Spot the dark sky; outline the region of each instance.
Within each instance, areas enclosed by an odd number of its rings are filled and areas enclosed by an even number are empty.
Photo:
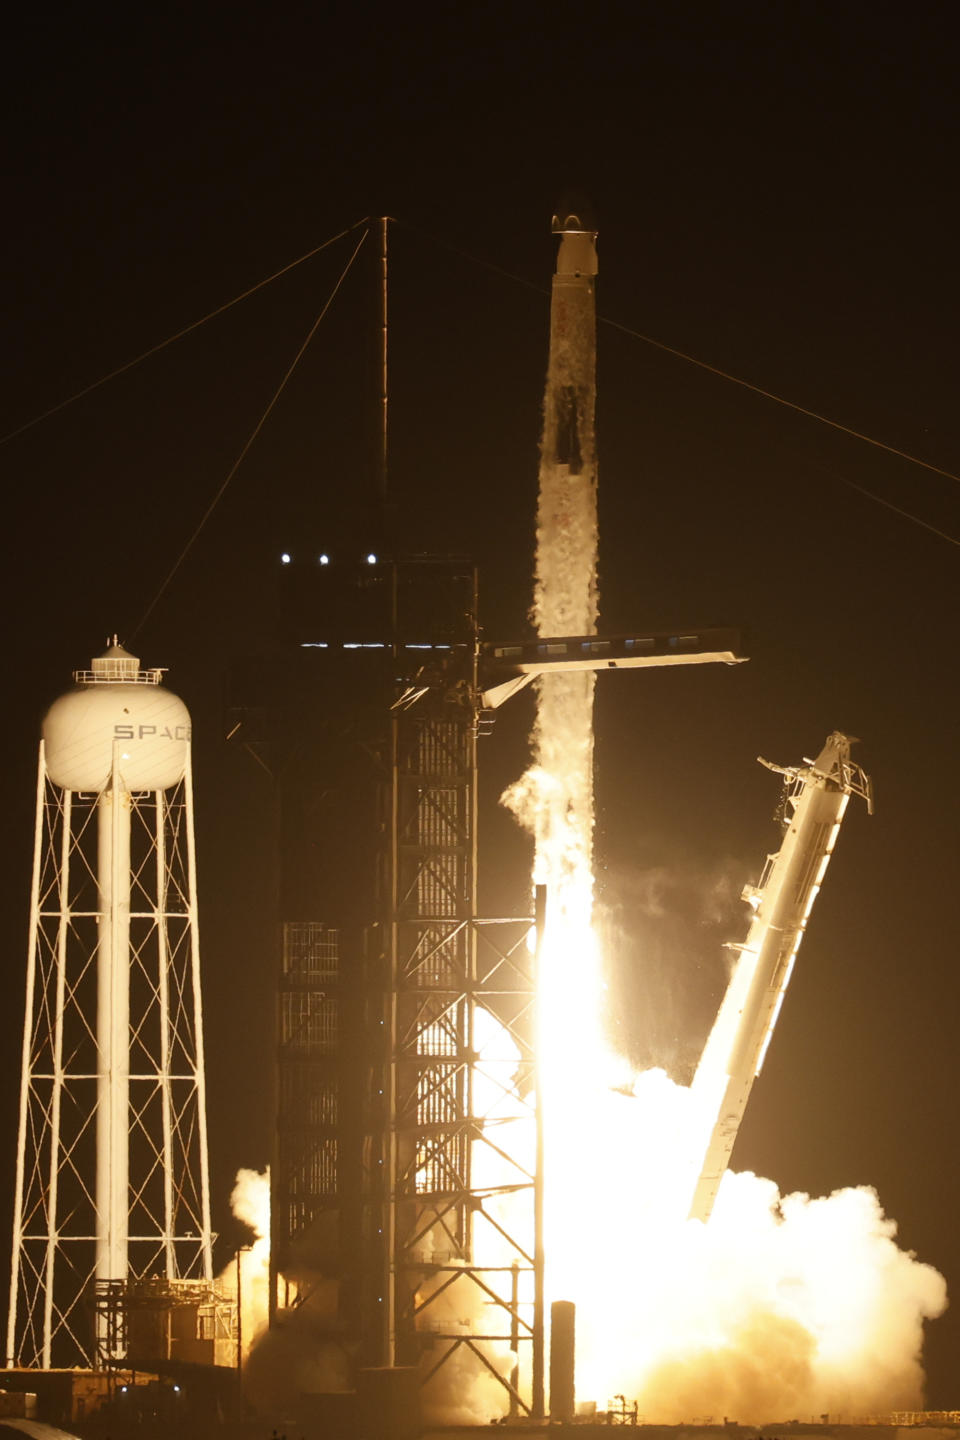
[[[21,17],[7,33],[3,434],[8,432],[369,213],[392,216],[392,480],[408,545],[473,552],[480,565],[488,635],[516,633],[529,599],[539,415],[546,352],[552,209],[570,186],[589,194],[600,218],[601,314],[958,474],[956,404],[958,119],[949,8],[620,6],[534,4],[416,7],[157,7],[150,13],[53,6]],[[625,1044],[680,1058],[720,986],[719,940],[742,933],[734,896],[771,846],[776,783],[754,757],[796,763],[836,727],[863,737],[860,758],[877,779],[877,816],[853,806],[736,1150],[735,1163],[812,1193],[872,1182],[909,1246],[959,1284],[955,1018],[960,998],[952,904],[956,880],[956,546],[854,490],[856,485],[960,540],[957,484],[820,425],[602,325],[600,332],[601,588],[603,624],[613,631],[653,622],[744,624],[753,659],[739,670],[611,676],[599,695],[597,753],[602,896],[613,917]],[[218,320],[3,446],[7,599],[6,809],[2,909],[9,1000],[3,1011],[0,1131],[12,1155],[37,727],[44,707],[114,629],[128,637],[228,471],[350,254],[343,241]],[[221,745],[220,675],[261,630],[279,548],[361,532],[369,478],[374,260],[370,241],[215,516],[135,642],[146,664],[165,664],[194,714],[216,1225],[225,1230],[232,1171],[267,1160],[271,932],[264,792],[244,758]],[[525,851],[492,800],[524,762],[522,706],[484,744],[489,903],[522,905]],[[929,1337],[930,1403],[954,1407],[960,1322],[951,1311]]]

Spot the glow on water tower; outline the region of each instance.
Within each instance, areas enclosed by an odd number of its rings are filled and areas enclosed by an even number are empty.
[[[99,1366],[118,1358],[122,1341],[112,1320],[118,1291],[132,1282],[211,1280],[211,1243],[189,716],[184,703],[162,685],[162,670],[144,669],[115,641],[46,713],[40,743],[6,1364],[27,1367]]]

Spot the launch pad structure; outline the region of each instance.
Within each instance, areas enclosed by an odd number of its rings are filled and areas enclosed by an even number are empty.
[[[229,731],[278,779],[282,853],[305,852],[297,816],[308,810],[317,860],[301,874],[292,860],[281,888],[282,935],[278,1001],[277,1142],[272,1181],[272,1324],[311,1323],[315,1337],[370,1367],[418,1368],[426,1391],[463,1350],[504,1389],[509,1415],[545,1414],[541,1162],[537,1152],[536,977],[535,915],[485,917],[478,912],[477,743],[492,726],[496,706],[538,673],[740,660],[734,631],[641,632],[625,638],[563,637],[506,644],[480,642],[476,567],[465,559],[420,556],[341,565],[292,560],[281,568],[286,648],[266,665],[237,674]],[[322,1278],[336,1277],[337,1303],[321,1317],[316,1308]],[[507,1374],[494,1355],[512,1355]]]
[[[478,914],[477,745],[499,705],[535,678],[611,669],[740,660],[739,637],[732,631],[656,632],[609,638],[588,634],[546,634],[513,644],[480,643],[476,568],[458,557],[376,556],[344,565],[299,550],[283,556],[285,650],[239,676],[227,728],[276,779],[281,853],[289,860],[281,879],[282,961],[278,999],[277,1143],[272,1180],[272,1324],[311,1324],[313,1336],[362,1367],[417,1368],[428,1392],[463,1350],[507,1392],[510,1415],[545,1414],[542,1145],[536,1050],[536,947],[529,946],[533,915],[485,918]],[[556,450],[559,511],[582,492],[592,506],[595,233],[573,215],[553,221],[560,243],[551,344],[554,396],[549,444]],[[381,432],[378,498],[387,501],[386,221],[381,224]],[[315,861],[307,868],[302,858],[308,828]],[[512,1354],[508,1374],[493,1352]],[[581,614],[559,608],[559,624]]]
[[[480,642],[476,569],[452,557],[375,556],[343,571],[324,554],[296,564],[286,555],[293,622],[287,643],[320,677],[297,690],[296,705],[322,720],[328,754],[365,755],[367,802],[379,817],[345,870],[341,854],[285,895],[281,1018],[295,1006],[322,1039],[292,1054],[295,1025],[280,1021],[278,1146],[273,1187],[273,1323],[308,1313],[320,1275],[337,1275],[337,1302],[324,1321],[326,1339],[383,1381],[418,1378],[427,1398],[485,1372],[506,1392],[508,1419],[543,1420],[548,1412],[545,1375],[544,1130],[538,1059],[537,972],[548,897],[537,896],[536,947],[527,948],[534,917],[484,918],[478,914],[477,745],[498,706],[538,678],[537,766],[553,780],[561,735],[579,757],[592,755],[592,698],[595,673],[607,669],[742,661],[735,630],[693,629],[605,637],[596,633],[595,230],[569,213],[553,219],[560,244],[554,284],[538,512],[535,637],[507,643]],[[701,1074],[705,1115],[721,1076],[713,1136],[693,1205],[697,1218],[707,1218],[851,792],[870,797],[869,781],[849,758],[848,737],[833,734],[819,759],[793,771],[784,844],[749,897],[756,914],[711,1050],[711,1072]],[[555,1302],[549,1409],[552,1422],[574,1418],[573,1306]],[[532,825],[576,827],[589,863],[593,789],[589,765],[560,794]],[[332,815],[356,815],[356,796],[335,772],[356,770],[328,762],[320,784]],[[381,226],[383,299],[381,499],[386,500],[386,222]],[[301,980],[293,978],[290,957],[309,933],[318,949]],[[377,878],[353,913],[345,895],[364,866]],[[319,1089],[294,1076],[303,1059],[327,1069]],[[230,732],[251,745],[242,705]],[[319,743],[316,728],[295,740],[301,756]],[[498,1054],[488,1041],[492,1031],[509,1040]],[[354,1090],[344,1083],[350,1050]],[[329,950],[325,983],[318,953]],[[329,827],[343,849],[342,824]]]
[[[363,915],[341,924],[342,896],[287,924],[284,955],[311,924],[321,946],[345,935],[364,994],[352,1004],[353,1025],[380,1037],[360,1062],[360,1127],[347,1124],[346,1092],[301,1087],[283,1052],[294,1027],[283,1026],[273,1241],[274,1285],[283,1278],[284,1310],[310,1305],[310,1229],[323,1225],[323,1211],[339,1211],[337,1332],[329,1340],[360,1355],[362,1365],[416,1373],[428,1394],[463,1350],[507,1392],[510,1417],[544,1418],[546,1406],[543,1108],[538,1095],[537,952],[526,947],[532,916],[487,920],[478,915],[477,743],[497,707],[535,678],[540,681],[540,740],[576,713],[581,749],[592,750],[592,681],[601,669],[741,661],[739,636],[732,630],[692,630],[607,637],[596,634],[595,314],[596,233],[575,214],[553,217],[560,243],[554,284],[540,484],[535,638],[511,643],[480,643],[476,569],[457,560],[369,556],[335,582],[328,555],[288,569],[289,590],[298,589],[292,644],[327,669],[325,696],[357,693],[347,667],[375,666],[379,679],[364,694],[387,723],[354,738],[373,763],[379,818],[375,843],[380,859]],[[849,792],[869,793],[845,737],[834,736],[839,761],[804,772],[787,841],[755,900],[767,927],[793,853],[789,950],[765,952],[750,986],[750,1005],[768,1038]],[[764,1047],[759,1042],[743,1057],[716,1119],[716,1135],[694,1205],[706,1218]],[[550,1413],[555,1420],[573,1417],[573,1325],[568,1316],[569,1350],[569,1376],[551,1375]],[[381,499],[386,499],[386,223],[381,227],[383,300]],[[589,841],[591,782],[563,795]],[[832,815],[797,846],[794,831],[810,805]],[[493,1066],[485,1038],[490,1025],[509,1040],[510,1057]],[[332,1052],[330,994],[314,989],[313,998]],[[281,1012],[297,989],[285,958]],[[320,907],[323,883],[302,890],[300,903]],[[736,995],[722,1016],[739,1036]],[[322,1171],[317,1207],[300,1204]],[[348,1001],[339,959],[328,974]],[[538,899],[538,943],[548,901]],[[352,800],[341,792],[338,814],[350,813]]]
[[[315,1335],[373,1367],[423,1367],[426,1384],[463,1348],[507,1387],[512,1413],[532,1411],[518,1377],[542,1372],[542,1340],[534,1321],[536,1255],[530,1238],[536,1230],[536,1155],[513,1149],[506,1113],[536,1123],[534,1040],[535,957],[529,944],[533,916],[482,918],[477,901],[477,739],[481,726],[476,568],[466,560],[419,558],[325,567],[291,565],[283,577],[291,646],[268,671],[265,694],[283,670],[287,685],[284,715],[316,713],[296,697],[325,695],[328,721],[285,736],[285,749],[300,756],[295,798],[309,807],[313,784],[332,815],[351,814],[354,824],[308,875],[286,876],[279,1002],[277,1149],[272,1186],[273,1324],[295,1324],[310,1316],[321,1274],[338,1283],[334,1309],[312,1320]],[[234,737],[270,766],[278,751],[279,716],[272,731],[248,692],[230,711]],[[514,1373],[505,1377],[488,1359],[491,1344],[515,1352]],[[280,805],[288,824],[280,846],[296,844],[296,805]],[[518,1225],[506,1224],[499,1203],[507,1194]],[[510,1040],[490,1053],[489,1030]],[[483,1328],[463,1321],[483,1311]]]

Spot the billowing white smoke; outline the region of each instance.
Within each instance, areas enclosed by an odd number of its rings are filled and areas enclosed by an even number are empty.
[[[269,1329],[270,1239],[270,1168],[263,1171],[239,1169],[231,1196],[232,1213],[254,1232],[254,1243],[239,1252],[243,1347],[243,1385],[245,1402],[256,1410],[271,1413],[297,1406],[303,1396],[350,1391],[355,1383],[349,1358],[342,1345],[329,1337],[335,1326],[338,1302],[338,1283],[319,1271],[302,1265],[283,1277],[298,1290],[298,1305],[283,1312],[282,1323]],[[235,1294],[238,1280],[235,1262],[219,1277],[222,1288]]]
[[[246,1168],[238,1170],[230,1199],[231,1213],[254,1233],[253,1244],[240,1249],[218,1279],[219,1287],[234,1295],[239,1301],[244,1358],[248,1356],[254,1344],[266,1329],[268,1322],[270,1250],[270,1176],[269,1167],[263,1172]]]
[[[231,1213],[254,1233],[254,1248],[269,1237],[270,1225],[270,1175],[269,1167],[262,1172],[248,1168],[242,1168],[238,1170],[230,1199]]]
[[[547,1201],[554,1213],[554,1271],[577,1306],[577,1387],[579,1396],[603,1405],[617,1392],[637,1399],[646,1419],[667,1424],[707,1416],[757,1423],[823,1414],[863,1415],[919,1406],[922,1400],[921,1353],[924,1321],[941,1313],[947,1300],[942,1276],[895,1245],[896,1228],[870,1188],[846,1189],[820,1200],[801,1195],[780,1196],[774,1183],[749,1174],[726,1174],[709,1226],[685,1219],[690,1183],[702,1154],[703,1127],[690,1091],[653,1069],[634,1077],[633,1094],[610,1091],[601,1080],[585,1077],[584,1120],[567,1140],[579,1163],[566,1168],[566,1193]]]
[[[534,881],[548,886],[548,917],[538,999],[540,1060],[545,1101],[547,1291],[577,1304],[577,1384],[579,1396],[604,1404],[614,1393],[635,1396],[646,1418],[665,1422],[709,1415],[757,1423],[799,1415],[876,1413],[922,1402],[922,1322],[940,1313],[946,1302],[943,1278],[895,1246],[895,1230],[871,1189],[844,1190],[826,1199],[779,1195],[774,1184],[749,1175],[726,1175],[709,1226],[685,1220],[708,1133],[691,1092],[654,1070],[624,1079],[602,1038],[600,971],[592,927],[593,676],[545,675],[539,683],[531,767],[503,798],[535,839]],[[557,276],[554,291],[541,465],[534,622],[541,637],[593,633],[597,614],[592,285],[583,277]]]

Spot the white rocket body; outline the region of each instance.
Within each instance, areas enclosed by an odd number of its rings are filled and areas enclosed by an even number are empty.
[[[534,610],[539,636],[595,634],[597,611],[596,586],[596,548],[597,538],[595,427],[596,379],[595,277],[597,273],[596,232],[586,228],[577,216],[554,217],[553,231],[561,236],[552,285],[549,364],[544,404],[544,422],[541,451],[536,592]],[[579,682],[592,690],[591,680]]]
[[[596,233],[574,214],[554,217],[552,230],[560,239],[552,287],[549,352],[540,458],[535,591],[532,616],[538,636],[591,636],[597,632],[597,473],[595,447],[596,355],[595,279],[597,270]],[[534,736],[535,771],[552,779],[548,786],[534,784],[536,798],[526,819],[522,804],[516,811],[535,833],[535,880],[549,884],[553,904],[563,910],[566,895],[588,893],[592,871],[593,790],[592,770],[594,673],[545,674],[540,680]]]
[[[851,740],[834,731],[816,760],[798,768],[774,767],[795,783],[786,798],[787,828],[780,851],[769,857],[759,887],[746,887],[742,896],[755,910],[745,943],[735,947],[740,955],[693,1081],[693,1090],[712,1129],[690,1211],[691,1218],[707,1221],[732,1151],[753,1083],[759,1074],[815,899],[819,892],[851,793],[862,794],[870,802],[870,782],[849,758]]]

